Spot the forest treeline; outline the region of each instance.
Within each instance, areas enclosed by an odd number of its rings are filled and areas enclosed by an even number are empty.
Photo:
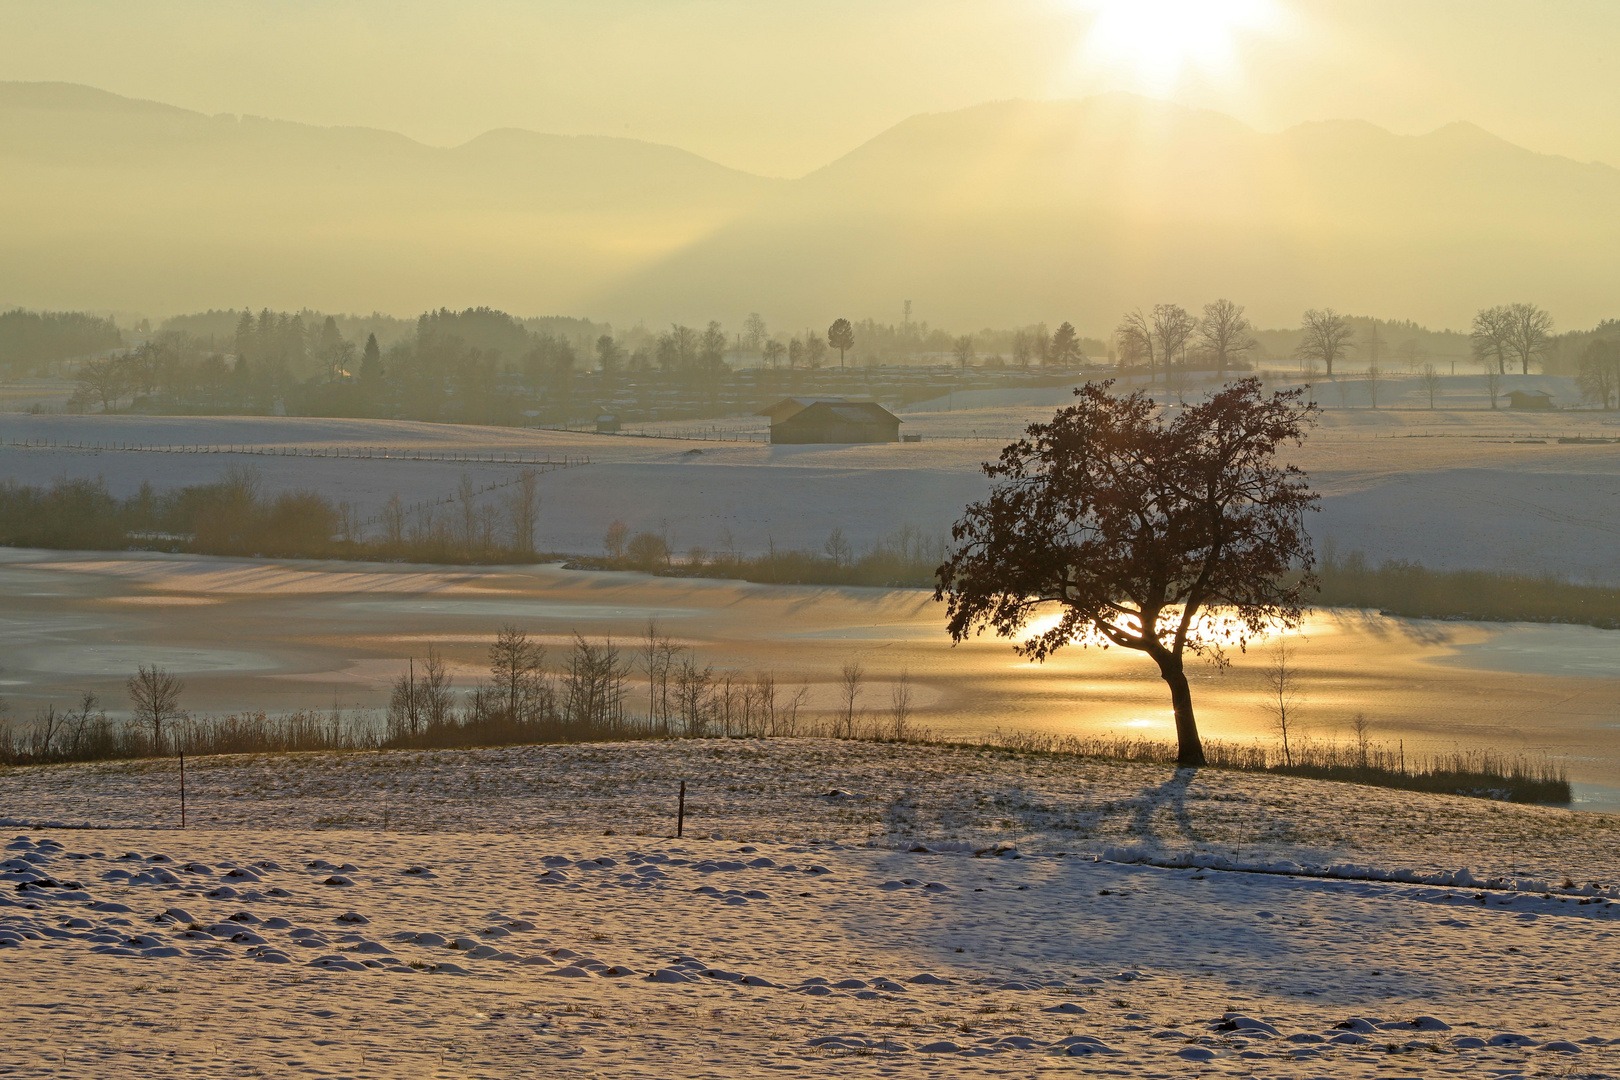
[[[539,556],[533,544],[539,520],[538,470],[521,468],[505,484],[480,486],[465,472],[453,497],[407,505],[396,493],[373,517],[361,518],[352,506],[307,489],[267,494],[253,469],[232,467],[216,482],[161,490],[146,482],[128,498],[116,498],[101,479],[61,479],[45,486],[0,482],[0,545],[67,550],[153,550],[218,555],[418,561],[436,563],[498,563],[535,561]]]
[[[771,398],[811,388],[822,393],[834,372],[869,381],[875,363],[923,354],[948,357],[964,371],[972,366],[1065,371],[1086,360],[1085,343],[1067,322],[1049,332],[1043,323],[1007,332],[954,336],[920,322],[893,325],[837,319],[825,332],[815,329],[773,334],[757,313],[731,334],[717,321],[654,331],[640,326],[620,335],[580,319],[521,320],[492,308],[424,312],[409,335],[349,337],[336,317],[272,311],[221,313],[173,320],[130,350],[80,364],[71,410],[181,414],[274,414],[385,418],[497,425],[569,424],[608,409],[645,418],[746,413]],[[222,315],[236,318],[230,334],[221,332]],[[350,328],[381,324],[373,320],[348,320]]]
[[[80,312],[34,312],[19,308],[0,312],[0,372],[14,376],[27,373],[41,365],[62,360],[93,355],[124,345],[123,335],[113,320]]]

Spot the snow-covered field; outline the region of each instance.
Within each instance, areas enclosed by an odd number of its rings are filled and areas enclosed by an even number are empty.
[[[1611,1075],[1620,1064],[1612,1004],[1620,823],[1608,817],[1301,781],[990,753],[811,742],[649,744],[188,761],[190,829],[178,832],[172,762],[14,770],[0,776],[0,813],[12,816],[0,877],[0,996],[9,1014],[5,1069],[18,1075],[747,1077],[777,1072],[822,1075],[1436,1076]],[[670,840],[677,780],[689,781],[687,838]],[[50,816],[118,826],[105,832],[39,828]]]
[[[1057,389],[967,393],[974,407],[907,411],[904,431],[923,436],[922,443],[869,446],[784,446],[382,421],[259,417],[7,416],[0,418],[0,477],[41,484],[59,476],[103,477],[118,494],[130,494],[146,479],[161,486],[211,482],[233,464],[256,467],[270,490],[310,487],[372,516],[396,492],[408,503],[451,497],[464,470],[482,487],[512,479],[514,463],[401,460],[409,452],[591,459],[588,466],[545,475],[540,544],[551,551],[594,554],[613,520],[666,534],[677,553],[694,546],[758,553],[775,546],[818,549],[835,527],[861,549],[907,525],[939,537],[987,484],[977,467],[1031,422],[1046,419],[1068,392]],[[1475,407],[1464,410],[1329,408],[1317,433],[1293,457],[1325,496],[1311,533],[1374,559],[1411,558],[1433,567],[1476,567],[1567,574],[1578,579],[1620,583],[1620,444],[1559,444],[1559,436],[1620,438],[1620,418],[1599,412],[1493,412]],[[221,447],[221,452],[194,453],[21,447],[19,440],[155,447]],[[373,456],[279,456],[287,450]]]

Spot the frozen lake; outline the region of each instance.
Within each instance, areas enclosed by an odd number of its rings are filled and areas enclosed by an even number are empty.
[[[15,722],[48,703],[66,706],[90,689],[113,711],[127,708],[122,682],[140,663],[162,664],[186,678],[185,706],[193,712],[378,709],[406,659],[436,645],[463,688],[483,675],[487,646],[502,623],[514,622],[551,645],[554,662],[574,632],[615,638],[632,654],[649,617],[719,671],[774,671],[780,684],[810,686],[812,708],[831,709],[841,665],[856,658],[869,674],[861,705],[876,712],[888,707],[891,682],[905,670],[915,685],[919,722],[946,736],[1006,729],[1172,738],[1168,698],[1150,662],[1131,653],[1071,649],[1042,667],[1024,663],[1002,642],[984,638],[953,649],[943,631],[943,609],[920,591],[769,586],[563,570],[556,566],[476,568],[264,561],[186,556],[0,550],[0,691]],[[1346,738],[1350,717],[1365,712],[1379,741],[1404,742],[1407,753],[1484,747],[1552,754],[1586,784],[1620,788],[1620,634],[1583,627],[1425,622],[1340,611],[1316,614],[1297,638],[1304,738]],[[1195,700],[1204,733],[1222,739],[1270,739],[1261,699],[1264,654],[1249,653],[1224,672],[1192,664]]]

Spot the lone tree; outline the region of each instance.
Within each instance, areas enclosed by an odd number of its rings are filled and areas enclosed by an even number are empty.
[[[1521,363],[1521,374],[1528,375],[1531,362],[1543,359],[1552,345],[1553,318],[1549,313],[1530,303],[1515,303],[1505,309],[1504,323],[1504,335],[1506,348]]]
[[[1354,346],[1354,331],[1348,321],[1330,308],[1306,310],[1302,319],[1302,339],[1297,352],[1306,361],[1324,363],[1328,378],[1334,377],[1334,363],[1344,357]]]
[[[1498,306],[1479,310],[1474,317],[1471,327],[1470,338],[1475,359],[1482,363],[1488,373],[1494,361],[1496,374],[1505,374],[1506,359],[1508,348],[1510,314],[1508,306]]]
[[[1155,356],[1155,340],[1151,325],[1140,309],[1125,313],[1115,332],[1121,358],[1124,364],[1128,366],[1145,360],[1149,371],[1149,383],[1154,382]]]
[[[999,483],[952,528],[956,546],[937,573],[935,599],[948,602],[948,628],[955,643],[991,629],[1004,638],[1030,632],[1014,651],[1038,662],[1073,641],[1139,650],[1154,660],[1170,690],[1178,737],[1178,764],[1192,767],[1205,763],[1182,659],[1187,650],[1226,665],[1225,645],[1245,648],[1249,638],[1276,628],[1299,625],[1302,595],[1315,588],[1314,555],[1302,518],[1317,500],[1300,469],[1275,462],[1279,445],[1301,443],[1318,411],[1297,389],[1262,397],[1259,379],[1233,381],[1202,403],[1169,415],[1142,392],[1114,397],[1107,381],[1076,388],[1079,403],[1059,411],[1050,423],[1034,425],[984,470]],[[1030,620],[1052,603],[1061,606],[1056,624],[1036,630]]]
[[[837,349],[840,354],[840,368],[844,368],[845,352],[854,347],[854,332],[851,324],[847,318],[839,318],[831,324],[828,333],[828,342],[831,347]]]
[[[1070,322],[1064,321],[1055,331],[1046,346],[1046,350],[1053,363],[1060,368],[1066,368],[1083,360],[1083,353],[1080,346],[1077,332]],[[1044,335],[1044,324],[1040,329],[1040,333]]]
[[[180,695],[184,688],[183,681],[158,666],[146,667],[138,666],[138,673],[127,680],[127,689],[131,699],[136,721],[151,728],[154,753],[162,752],[162,729],[165,720],[177,720],[183,715],[179,708]]]
[[[1218,380],[1224,380],[1228,366],[1259,344],[1252,334],[1252,326],[1245,314],[1244,308],[1227,299],[1219,299],[1204,306],[1203,316],[1198,322],[1196,331],[1203,347],[1216,364]]]
[[[1179,354],[1185,366],[1185,346],[1197,327],[1197,322],[1184,308],[1174,304],[1159,304],[1154,307],[1152,315],[1152,334],[1159,344],[1159,353],[1163,359],[1167,377]]]

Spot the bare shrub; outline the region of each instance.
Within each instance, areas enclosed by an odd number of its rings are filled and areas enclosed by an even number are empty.
[[[137,721],[151,728],[153,751],[161,755],[163,746],[163,726],[166,721],[177,720],[183,715],[179,708],[180,696],[184,688],[183,681],[158,666],[140,666],[136,675],[127,680],[126,685]]]
[[[852,659],[842,666],[839,683],[840,699],[840,708],[838,737],[852,739],[856,737],[857,714],[857,705],[863,690],[864,670],[859,661]]]
[[[1293,661],[1293,648],[1285,636],[1280,636],[1271,650],[1264,672],[1266,692],[1263,708],[1272,715],[1274,728],[1280,739],[1286,764],[1292,766],[1293,760],[1290,736],[1297,723],[1297,713],[1302,697],[1297,685],[1297,676]]]

